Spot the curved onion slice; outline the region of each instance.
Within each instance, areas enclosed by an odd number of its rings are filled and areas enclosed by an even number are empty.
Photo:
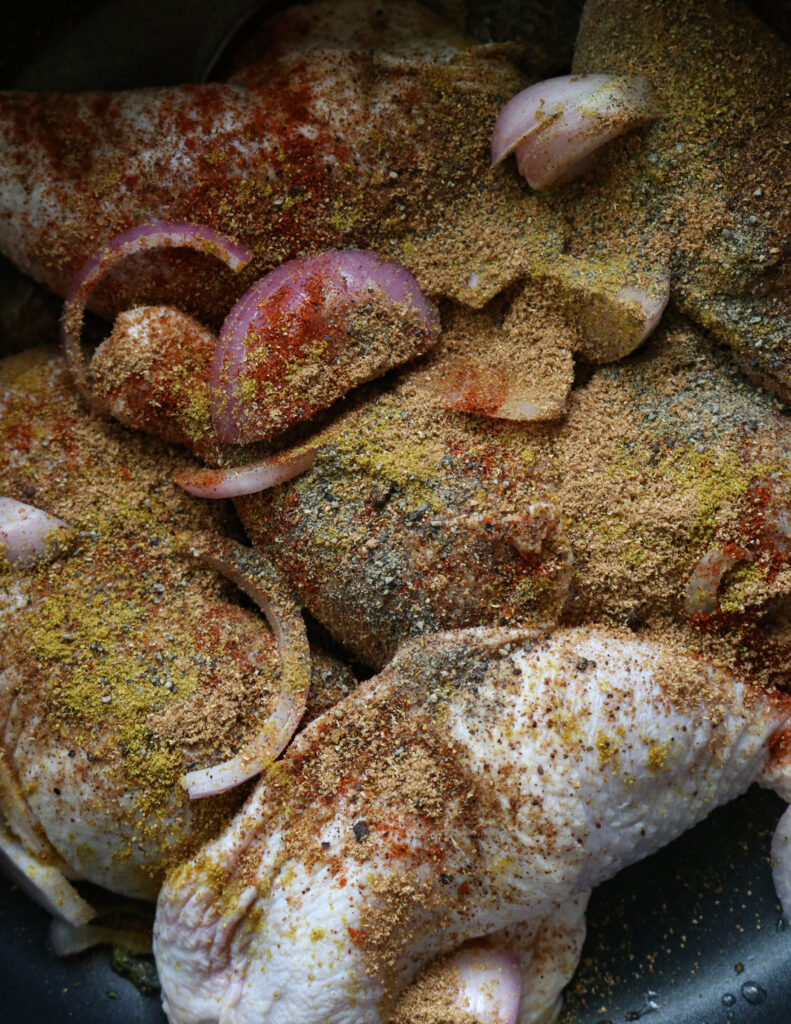
[[[657,326],[667,305],[670,295],[670,274],[668,273],[663,287],[654,293],[649,292],[634,285],[625,285],[616,292],[614,298],[617,302],[634,309],[642,324],[638,344],[647,339]]]
[[[439,336],[439,318],[411,273],[402,264],[385,260],[369,250],[332,251],[288,261],[262,278],[239,299],[222,326],[211,372],[212,419],[219,436],[225,442],[244,443],[270,438],[332,403],[348,390],[427,350]],[[384,331],[381,317],[387,317]]]
[[[259,492],[287,481],[307,470],[315,459],[316,449],[310,449],[295,456],[282,455],[270,458],[260,463],[234,468],[189,470],[175,475],[174,481],[192,495],[204,498],[226,498]]]
[[[97,924],[73,925],[58,919],[53,919],[49,931],[49,940],[57,956],[62,957],[74,955],[96,946],[105,944],[119,947],[132,954],[137,955],[149,954],[152,950],[152,939],[150,930],[127,928],[114,928]]]
[[[8,564],[15,568],[24,568],[51,556],[71,528],[64,521],[35,507],[8,497],[0,497],[0,556],[4,556]]]
[[[787,556],[791,542],[791,511],[788,506],[780,502],[774,502],[765,510],[765,536],[773,553],[780,556]]]
[[[191,798],[210,796],[235,787],[257,775],[280,754],[289,741],[305,711],[311,676],[311,662],[307,636],[299,605],[271,563],[259,553],[226,539],[200,534],[190,538],[189,553],[204,564],[213,568],[235,583],[254,600],[264,613],[275,635],[281,662],[281,688],[274,711],[260,730],[237,755],[217,765],[187,773],[182,780]]]
[[[191,248],[219,258],[233,271],[238,271],[248,264],[252,258],[250,251],[219,232],[207,227],[184,222],[156,221],[137,226],[115,236],[81,267],[65,300],[61,320],[61,338],[65,359],[76,386],[91,409],[99,415],[107,415],[104,406],[93,394],[88,367],[80,343],[85,307],[92,292],[101,279],[121,261],[128,256],[152,249],[176,247]]]
[[[656,328],[669,301],[671,279],[668,271],[662,271],[646,286],[635,284],[620,285],[612,291],[603,276],[593,275],[591,282],[584,283],[584,272],[576,282],[570,277],[566,285],[583,334],[583,344],[577,351],[590,361],[598,364],[618,360],[633,352]],[[572,289],[578,289],[572,298]]]
[[[58,869],[33,857],[0,819],[0,865],[11,878],[36,902],[53,915],[73,925],[83,925],[95,916],[95,910],[79,894]]]
[[[534,189],[547,190],[571,180],[585,169],[593,153],[605,143],[650,120],[655,116],[652,110],[653,88],[644,78],[603,74],[558,77],[537,83],[516,95],[502,108],[494,128],[491,145],[492,163],[497,164],[513,152],[516,156],[519,171]]]
[[[490,949],[470,949],[461,951],[452,958],[451,964],[456,970],[460,980],[458,1001],[460,1009],[482,1024],[515,1024],[518,1014],[521,992],[520,960],[517,954],[509,951]]]
[[[709,614],[716,611],[718,607],[717,591],[725,573],[742,561],[751,559],[748,551],[738,546],[730,546],[726,549],[715,548],[709,551],[700,558],[690,576],[685,593],[685,609],[688,615],[701,614]]]

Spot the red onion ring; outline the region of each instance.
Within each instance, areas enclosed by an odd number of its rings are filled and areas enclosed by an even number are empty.
[[[644,78],[603,74],[558,77],[534,84],[513,97],[501,110],[494,128],[491,144],[492,163],[496,165],[513,152],[516,156],[519,171],[533,189],[547,190],[571,180],[584,170],[594,152],[607,142],[628,131],[651,120],[655,116],[651,108],[653,89]]]
[[[250,596],[263,611],[275,635],[281,662],[281,686],[275,709],[258,733],[231,759],[210,767],[189,772],[181,780],[192,799],[218,794],[235,787],[257,775],[280,754],[289,741],[305,711],[311,678],[311,661],[306,630],[298,603],[271,563],[259,553],[227,539],[196,535],[190,538],[189,553],[202,563],[220,572]]]
[[[128,256],[152,249],[178,247],[190,248],[220,258],[232,271],[239,271],[251,261],[253,255],[247,248],[209,227],[183,222],[156,221],[134,227],[113,237],[96,253],[84,263],[75,278],[65,300],[61,320],[61,341],[66,362],[75,384],[91,410],[99,415],[106,416],[106,410],[93,393],[90,381],[90,371],[80,344],[85,307],[92,292],[101,279],[120,262]]]
[[[95,917],[95,911],[79,894],[58,869],[37,859],[28,852],[23,845],[8,829],[0,817],[0,865],[11,878],[36,902],[51,914],[73,925],[82,925]]]
[[[700,614],[709,614],[715,612],[719,606],[717,591],[724,575],[739,562],[752,559],[748,551],[738,546],[729,545],[723,549],[715,548],[705,553],[696,564],[690,576],[685,593],[685,610],[689,615]]]
[[[516,1024],[521,996],[521,973],[519,956],[511,951],[490,949],[468,949],[462,950],[453,957],[450,962],[457,972],[460,979],[458,1001],[459,1008],[482,1024]]]
[[[314,461],[316,449],[309,449],[297,455],[279,455],[255,464],[232,468],[188,470],[174,476],[174,482],[194,496],[204,498],[227,498],[259,492],[287,481],[307,470]]]
[[[37,508],[8,497],[0,497],[0,557],[4,557],[8,564],[15,569],[25,568],[39,561],[45,560],[52,555],[71,529],[64,521]]]
[[[273,421],[279,431],[297,420],[287,418],[297,404],[289,384],[290,374],[311,359],[311,351],[301,352],[305,342],[328,336],[338,346],[349,345],[347,329],[342,320],[343,314],[375,296],[392,306],[402,308],[416,316],[420,333],[409,355],[422,353],[439,334],[439,319],[411,273],[399,263],[385,260],[369,250],[330,251],[296,259],[280,266],[255,283],[236,303],[222,326],[210,376],[213,423],[222,441],[244,443],[265,439],[273,433]],[[326,367],[333,385],[331,402],[343,395],[348,388],[373,378],[394,364],[392,360],[382,365],[375,361],[351,381],[336,367]],[[262,356],[272,380],[261,378],[258,357]],[[258,393],[259,385],[264,393],[255,407],[250,392]],[[276,381],[270,363],[284,379]],[[307,410],[298,417],[303,420],[312,410]],[[327,407],[328,401],[315,408]]]

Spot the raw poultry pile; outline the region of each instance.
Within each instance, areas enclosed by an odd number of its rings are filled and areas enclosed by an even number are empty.
[[[0,852],[56,919],[63,950],[90,940],[96,911],[72,883],[86,879],[125,896],[159,899],[153,945],[169,1021],[235,1024],[455,1024],[553,1021],[579,956],[590,888],[669,841],[756,780],[790,799],[791,487],[788,395],[791,132],[785,43],[739,3],[587,0],[570,76],[534,85],[524,76],[516,43],[481,43],[418,4],[328,0],[280,13],[240,48],[226,82],[112,94],[0,94],[0,250],[65,299],[61,352],[35,348],[0,363],[0,539],[4,558],[0,616]],[[791,911],[791,818],[784,814],[772,845],[774,880],[784,912]],[[80,339],[86,307],[115,322],[92,355]],[[301,609],[322,627],[333,656],[309,641]],[[344,657],[379,673],[357,686]]]

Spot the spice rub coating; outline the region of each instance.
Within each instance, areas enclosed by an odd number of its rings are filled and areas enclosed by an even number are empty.
[[[444,352],[473,339],[483,352],[509,342],[500,335],[502,307],[495,303],[480,313],[453,306],[444,310],[445,331],[435,354],[398,377],[386,393],[361,397],[309,442],[318,454],[308,472],[273,491],[235,499],[248,535],[283,567],[307,608],[361,658],[379,666],[408,637],[451,626],[561,620],[567,624],[602,621],[660,631],[685,631],[685,644],[729,660],[732,670],[751,680],[786,684],[789,640],[785,607],[789,577],[789,426],[776,401],[741,376],[727,353],[710,346],[702,332],[680,316],[669,320],[643,351],[616,365],[597,369],[571,392],[566,418],[553,425],[524,425],[466,415],[439,406],[436,381],[443,379]],[[728,553],[732,561],[706,568],[712,552]]]
[[[253,250],[253,263],[238,279],[204,258],[182,253],[135,259],[96,290],[91,307],[108,314],[154,298],[218,321],[256,276],[302,253],[349,247],[387,249],[435,235],[440,220],[449,234],[481,200],[478,182],[486,178],[493,202],[521,206],[522,189],[511,179],[491,173],[487,140],[500,103],[522,85],[507,46],[477,44],[416,3],[383,4],[316,4],[313,11],[275,16],[269,32],[270,50],[226,82],[106,94],[0,94],[0,182],[2,186],[0,247],[19,267],[64,295],[81,264],[113,235],[149,219],[187,221],[221,230]],[[420,279],[427,260],[406,250],[401,254]],[[286,29],[302,14],[301,34]],[[457,238],[454,253],[464,250],[465,238]],[[404,19],[409,32],[398,32],[399,19]],[[468,270],[453,284],[463,287]]]

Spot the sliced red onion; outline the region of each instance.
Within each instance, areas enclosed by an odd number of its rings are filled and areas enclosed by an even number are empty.
[[[781,817],[774,833],[770,850],[770,858],[775,889],[782,908],[783,914],[786,920],[791,921],[791,806],[785,810]]]
[[[254,600],[264,613],[275,635],[281,662],[281,686],[275,709],[258,733],[249,741],[237,755],[217,765],[187,773],[182,780],[191,798],[210,796],[231,789],[256,776],[281,753],[289,741],[305,711],[311,676],[311,662],[306,630],[299,605],[273,565],[259,553],[229,540],[201,535],[193,538],[190,553],[204,564],[213,568],[235,583]]]
[[[8,876],[35,901],[51,914],[73,925],[83,925],[95,916],[95,911],[79,894],[58,869],[33,857],[0,819],[0,865]]]
[[[642,326],[639,336],[638,344],[647,339],[655,329],[659,323],[670,297],[670,277],[669,272],[662,286],[652,293],[633,285],[625,285],[616,292],[614,296],[615,301],[633,309]]]
[[[459,1008],[481,1024],[516,1024],[521,996],[521,973],[519,956],[511,951],[490,949],[467,948],[454,955],[449,963],[455,968],[460,980],[458,1000]]]
[[[693,570],[687,585],[685,596],[685,609],[688,615],[709,614],[716,611],[719,606],[717,592],[723,577],[727,572],[741,561],[750,560],[750,555],[746,550],[737,546],[729,546],[725,548],[712,549],[702,556]]]
[[[666,270],[645,288],[640,285],[623,285],[612,291],[607,287],[609,283],[593,274],[593,281],[586,287],[582,287],[575,307],[584,336],[584,346],[579,352],[594,362],[607,362],[622,358],[635,350],[657,327],[670,297],[670,273]]]
[[[134,955],[142,955],[152,953],[152,938],[150,930],[127,928],[114,928],[97,924],[74,925],[54,918],[49,930],[49,940],[57,956],[62,957],[74,955],[99,945],[111,945],[119,947]]]
[[[309,449],[295,456],[284,455],[273,457],[256,464],[226,469],[207,469],[191,470],[180,473],[174,479],[176,483],[192,495],[203,498],[227,498],[259,492],[287,481],[307,470],[314,461],[316,449]]]
[[[560,77],[537,83],[516,95],[501,110],[492,135],[491,151],[493,164],[499,163],[511,153],[515,153],[519,171],[534,189],[547,190],[571,180],[584,170],[594,152],[607,142],[652,119],[655,115],[652,109],[653,89],[645,78],[592,74]]]
[[[0,553],[13,568],[25,568],[38,561],[44,560],[52,555],[71,529],[64,521],[37,508],[8,497],[0,497]]]
[[[392,366],[426,350],[437,338],[440,326],[436,312],[421,291],[415,277],[401,264],[385,260],[370,251],[346,250],[303,257],[281,265],[252,286],[236,304],[223,324],[212,368],[211,383],[213,421],[222,441],[244,443],[269,438],[330,404],[352,387],[378,376]],[[409,315],[415,326],[399,352],[383,351],[367,356],[355,338],[349,317],[358,306],[373,300]],[[319,395],[313,383],[294,385],[294,377],[314,364],[321,391]]]
[[[781,556],[787,556],[791,542],[791,513],[787,505],[781,502],[775,502],[766,509],[765,518],[765,529],[764,533],[773,554]]]
[[[65,300],[61,320],[61,338],[65,359],[76,386],[91,409],[100,415],[107,415],[104,406],[93,394],[88,366],[81,347],[81,336],[85,307],[96,285],[120,262],[128,256],[152,249],[180,247],[190,248],[220,258],[232,271],[239,271],[251,261],[252,255],[247,248],[209,227],[183,222],[154,221],[130,229],[115,236],[81,267]]]

